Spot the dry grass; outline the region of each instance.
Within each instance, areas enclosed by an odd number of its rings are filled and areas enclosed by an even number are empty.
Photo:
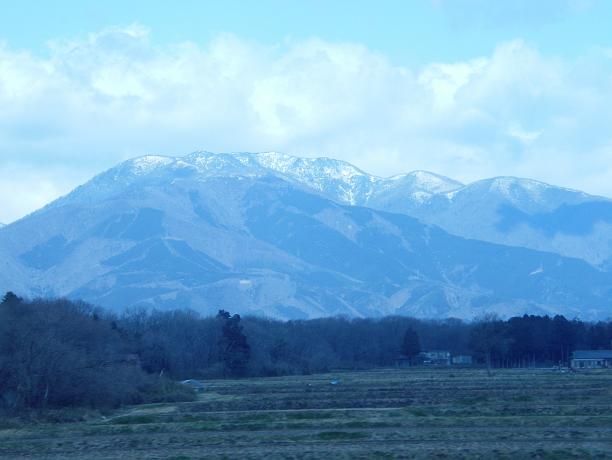
[[[612,373],[564,374],[548,370],[516,370],[498,371],[491,377],[479,370],[409,369],[277,378],[208,382],[206,391],[195,402],[138,406],[87,422],[26,425],[0,430],[0,458],[178,459],[223,458],[474,458],[565,459],[612,458]],[[331,379],[340,379],[339,385],[330,385]]]

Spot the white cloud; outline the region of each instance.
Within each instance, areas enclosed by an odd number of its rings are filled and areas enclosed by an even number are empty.
[[[527,145],[532,143],[538,139],[542,133],[541,131],[528,131],[524,129],[518,124],[514,124],[508,128],[508,135],[515,138],[523,143]]]
[[[96,32],[81,40],[52,43],[46,58],[16,51],[6,44],[0,46],[0,168],[1,221],[11,221],[122,159],[146,153],[179,154],[202,148],[214,151],[247,151],[278,150],[301,155],[325,155],[346,159],[371,172],[388,175],[414,169],[428,169],[463,180],[506,174],[527,176],[612,196],[612,141],[609,129],[612,123],[612,86],[610,50],[600,49],[572,61],[542,56],[535,48],[519,40],[500,44],[490,56],[477,56],[465,62],[434,63],[415,70],[393,64],[384,56],[356,43],[331,43],[316,38],[269,47],[224,34],[205,44],[187,43],[159,46],[152,42],[149,31],[139,25]],[[9,192],[19,186],[19,194]]]
[[[25,212],[29,212],[40,208],[49,202],[50,198],[60,196],[68,190],[77,186],[79,182],[66,171],[57,170],[37,171],[33,169],[13,166],[3,166],[0,183],[0,195],[2,202],[0,223],[6,223],[23,216]]]
[[[423,87],[427,88],[431,91],[433,98],[434,106],[444,109],[446,109],[455,104],[455,96],[460,89],[471,81],[475,76],[486,68],[488,61],[483,58],[467,62],[461,62],[452,64],[436,63],[430,65],[423,70],[419,76],[419,82]]]

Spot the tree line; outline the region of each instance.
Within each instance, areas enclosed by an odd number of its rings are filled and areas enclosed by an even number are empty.
[[[490,315],[472,323],[456,319],[424,320],[398,316],[366,319],[332,318],[284,321],[255,317],[244,317],[221,310],[215,317],[203,317],[190,310],[155,311],[133,310],[117,315],[81,302],[42,299],[24,300],[8,292],[0,304],[0,408],[11,409],[75,406],[112,406],[150,401],[185,400],[193,396],[175,381],[186,379],[232,378],[316,373],[342,369],[352,370],[391,366],[406,358],[413,363],[421,350],[444,350],[456,355],[472,355],[476,363],[493,367],[518,367],[567,363],[572,351],[579,348],[595,349],[610,348],[612,340],[612,322],[589,323],[557,316],[523,316],[502,320]]]

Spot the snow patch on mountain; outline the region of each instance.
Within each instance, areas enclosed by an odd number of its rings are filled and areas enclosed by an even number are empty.
[[[420,191],[431,193],[441,193],[448,192],[449,189],[454,190],[463,185],[461,183],[440,175],[426,171],[419,170],[408,174],[406,176],[411,177],[416,188]]]
[[[464,185],[456,181],[427,171],[417,171],[385,178],[369,174],[349,163],[325,157],[311,158],[301,158],[278,152],[246,153],[215,153],[199,151],[183,156],[175,157],[155,155],[149,155],[129,160],[97,176],[90,182],[78,188],[69,195],[55,203],[54,206],[65,204],[69,201],[75,203],[86,202],[119,193],[138,182],[152,178],[164,179],[188,176],[202,179],[219,176],[226,177],[237,177],[241,176],[256,177],[271,175],[302,185],[317,191],[327,197],[346,204],[367,206],[382,199],[388,194],[403,194],[407,199],[422,202],[434,194],[452,191]]]
[[[455,201],[463,195],[474,197],[478,196],[501,200],[516,206],[520,209],[531,209],[535,205],[539,211],[546,209],[553,209],[562,204],[582,202],[594,198],[585,193],[571,189],[551,185],[537,180],[504,176],[474,182],[444,194],[449,201]]]
[[[174,160],[171,158],[163,156],[151,155],[141,157],[137,158],[131,161],[132,170],[135,175],[140,175],[147,174],[156,169],[171,164]]]

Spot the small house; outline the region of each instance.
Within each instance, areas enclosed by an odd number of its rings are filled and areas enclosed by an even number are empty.
[[[612,350],[578,350],[573,352],[571,360],[571,367],[574,369],[589,369],[608,368],[612,368]]]
[[[451,353],[448,351],[424,351],[419,354],[420,359],[424,365],[443,365],[447,366],[451,364]]]

